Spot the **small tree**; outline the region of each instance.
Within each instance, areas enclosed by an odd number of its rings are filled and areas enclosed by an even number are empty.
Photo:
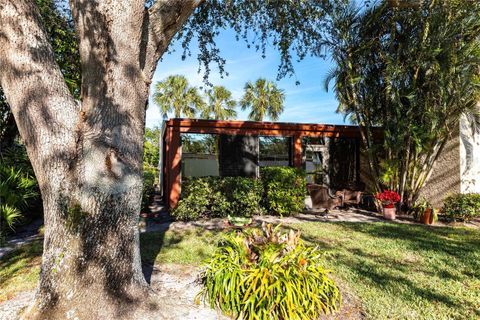
[[[480,119],[476,105],[480,97],[480,19],[480,3],[467,1],[440,1],[428,0],[418,6],[408,7],[389,6],[390,1],[383,1],[377,6],[363,10],[352,5],[338,10],[332,15],[331,36],[328,42],[336,66],[326,78],[326,88],[331,79],[335,78],[335,92],[340,104],[338,111],[350,117],[353,122],[360,125],[363,142],[366,147],[371,171],[375,179],[377,192],[385,186],[398,192],[403,202],[411,204],[417,200],[420,191],[430,175],[434,164],[447,142],[458,127],[461,116],[469,117],[474,128]],[[381,126],[384,130],[383,144],[379,145],[375,142],[372,132],[373,126]]]
[[[275,83],[262,78],[260,78],[255,83],[249,82],[245,85],[244,90],[245,92],[240,103],[242,110],[251,109],[249,115],[249,119],[255,121],[263,121],[264,117],[269,117],[272,121],[277,121],[284,109],[284,104],[285,95],[283,89],[278,89]]]

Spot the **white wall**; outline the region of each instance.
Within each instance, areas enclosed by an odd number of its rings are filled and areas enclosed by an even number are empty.
[[[462,117],[460,125],[460,163],[461,185],[461,193],[480,193],[480,133],[472,131],[471,125],[465,117]]]
[[[192,177],[211,176],[219,176],[219,166],[218,159],[216,155],[191,154],[187,154],[183,153],[182,156],[182,176]]]

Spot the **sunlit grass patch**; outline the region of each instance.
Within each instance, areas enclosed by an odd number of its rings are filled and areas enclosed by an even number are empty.
[[[324,249],[327,267],[334,270],[337,276],[349,284],[363,303],[368,318],[373,319],[477,319],[480,315],[480,231],[475,229],[442,227],[428,227],[416,225],[385,223],[302,223],[294,226],[302,231],[304,238]]]
[[[196,265],[197,266],[212,255],[215,249],[215,246],[219,238],[219,232],[210,231],[198,228],[179,231],[175,230],[171,230],[164,232],[145,233],[141,235],[141,250],[142,262],[150,264],[168,263]]]
[[[42,241],[37,241],[21,246],[0,259],[0,302],[10,299],[17,293],[23,291],[33,290],[37,284],[40,270],[42,248]]]

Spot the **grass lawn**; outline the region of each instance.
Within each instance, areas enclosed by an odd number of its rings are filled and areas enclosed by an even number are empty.
[[[303,238],[318,245],[325,250],[326,266],[349,285],[362,302],[368,318],[373,319],[480,319],[480,230],[462,228],[440,227],[386,223],[303,223],[294,227],[302,230]]]
[[[352,290],[361,299],[368,319],[480,319],[480,230],[461,228],[439,227],[386,223],[321,223],[309,222],[290,226],[302,231],[303,238],[311,243],[319,246],[325,253],[325,265]],[[212,254],[220,234],[199,229],[176,232],[141,234],[142,260],[149,264],[168,263],[198,265]],[[38,277],[41,249],[40,243],[34,243],[23,247],[0,260],[0,301],[7,299],[20,291],[33,289]]]

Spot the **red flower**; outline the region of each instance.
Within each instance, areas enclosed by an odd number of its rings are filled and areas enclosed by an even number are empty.
[[[377,199],[382,202],[382,204],[386,207],[393,207],[394,203],[396,203],[400,201],[400,196],[395,191],[389,190],[384,190],[384,191],[375,195],[376,199]]]

